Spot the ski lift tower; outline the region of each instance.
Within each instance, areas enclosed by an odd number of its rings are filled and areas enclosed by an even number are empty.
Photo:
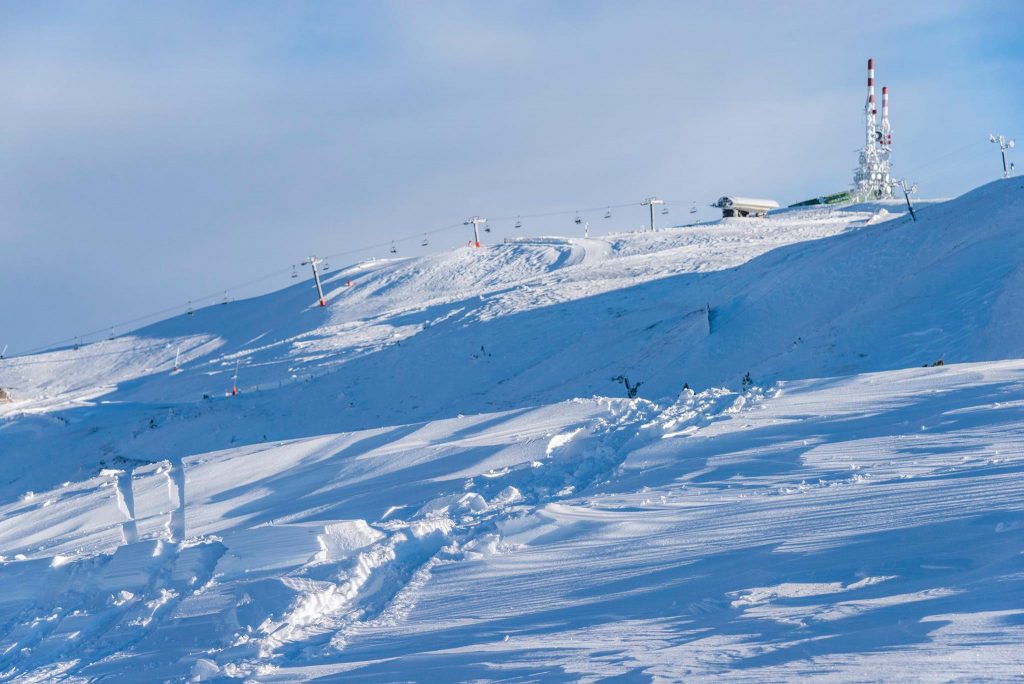
[[[481,247],[479,230],[479,226],[486,223],[487,219],[479,216],[474,216],[464,221],[464,225],[472,225],[474,232],[474,239],[472,244],[477,248]]]
[[[874,68],[873,59],[868,60],[868,95],[864,110],[865,126],[865,144],[859,155],[860,166],[855,170],[853,195],[860,200],[883,199],[892,199],[892,184],[890,176],[890,160],[892,139],[888,112],[888,87],[883,87],[883,102],[881,122],[878,121],[874,89]]]
[[[655,205],[662,205],[666,202],[656,197],[648,197],[640,204],[643,206],[648,206],[650,210],[650,232],[656,232],[655,217]]]
[[[307,260],[302,262],[302,265],[310,265],[312,270],[316,289],[318,296],[318,302],[320,307],[326,307],[326,302],[321,283],[320,275],[317,266],[323,261],[315,256],[310,256]]]
[[[991,143],[998,143],[1002,156],[1003,174],[1003,178],[1009,178],[1013,169],[1013,165],[1011,162],[1008,166],[1007,155],[1007,151],[1015,147],[1015,141],[1012,139],[1007,140],[1004,135],[997,136],[990,134],[989,139]]]

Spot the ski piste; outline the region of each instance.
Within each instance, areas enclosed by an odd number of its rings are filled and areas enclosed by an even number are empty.
[[[1015,679],[1023,669],[1020,552],[1024,549],[1022,288],[1018,270],[1024,187],[1010,178],[944,202],[919,202],[916,224],[899,201],[782,210],[763,219],[734,218],[694,227],[586,238],[539,237],[411,259],[369,261],[333,269],[323,279],[323,308],[308,280],[260,297],[207,307],[108,340],[0,361],[0,442],[5,476],[0,487],[0,678],[14,681],[397,680],[797,679]]]

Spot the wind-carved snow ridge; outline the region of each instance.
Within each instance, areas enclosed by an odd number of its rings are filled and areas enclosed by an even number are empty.
[[[226,672],[249,675],[272,671],[274,663],[299,658],[308,662],[340,652],[364,624],[373,627],[395,623],[415,605],[415,592],[427,582],[436,566],[497,552],[500,547],[499,521],[510,515],[521,515],[541,504],[567,495],[610,473],[623,458],[618,448],[634,436],[636,427],[657,408],[648,401],[635,400],[622,407],[611,401],[605,405],[614,414],[551,436],[540,459],[524,463],[496,476],[492,473],[467,480],[462,491],[436,497],[419,508],[408,522],[398,519],[385,520],[377,525],[387,536],[356,556],[353,562],[325,582],[288,581],[300,593],[279,621],[268,621],[259,627],[265,635],[254,640],[243,636],[241,643],[253,643],[257,649],[255,656],[225,664]],[[314,562],[324,562],[323,553]]]
[[[502,500],[512,496],[519,504],[534,505],[574,494],[597,482],[608,478],[622,461],[631,441],[638,438],[637,429],[659,411],[657,405],[647,400],[636,399],[625,402],[607,402],[609,416],[596,418],[591,424],[553,435],[546,446],[544,458],[521,464],[502,477],[477,476],[470,488],[486,499]]]
[[[351,565],[323,582],[306,578],[284,579],[285,585],[299,593],[280,620],[267,619],[258,630],[265,635],[252,640],[244,636],[237,644],[252,644],[257,650],[255,657],[226,665],[227,671],[236,674],[255,674],[268,671],[268,665],[280,654],[290,658],[299,653],[307,660],[328,651],[328,642],[336,648],[341,646],[340,636],[356,622],[377,616],[411,578],[443,545],[452,529],[452,521],[440,517],[413,523],[391,533],[382,541],[357,554]],[[330,563],[321,554],[313,563]],[[371,579],[379,575],[378,581],[370,586]],[[326,552],[330,543],[321,541]]]
[[[199,564],[207,570],[205,577],[192,575],[186,579],[177,575],[182,559],[180,546],[159,539],[123,544],[108,559],[102,556],[70,562],[51,615],[41,615],[28,612],[17,616],[3,634],[0,673],[32,672],[37,668],[73,657],[73,661],[67,662],[64,671],[70,677],[83,665],[100,660],[108,654],[129,651],[143,640],[162,619],[168,617],[180,600],[194,589],[195,585],[206,581],[220,551],[217,547],[197,548],[197,552],[207,557]]]
[[[307,679],[310,672],[341,673],[373,657],[375,647],[399,655],[423,629],[443,645],[446,619],[433,611],[450,600],[451,578],[465,576],[473,588],[461,610],[489,649],[488,623],[502,625],[494,640],[521,657],[547,647],[547,662],[571,674],[581,661],[564,658],[553,644],[571,641],[597,654],[616,644],[630,654],[619,666],[592,659],[583,671],[608,676],[641,667],[671,680],[678,657],[696,668],[704,648],[726,647],[727,658],[753,658],[787,630],[808,630],[807,641],[896,609],[919,614],[933,604],[953,613],[972,585],[924,584],[920,573],[949,573],[959,562],[924,557],[908,567],[905,561],[779,574],[792,546],[820,550],[851,521],[815,502],[839,495],[853,518],[891,519],[870,483],[892,481],[893,506],[928,520],[946,508],[927,499],[933,484],[900,479],[919,465],[860,455],[857,465],[868,480],[845,488],[807,486],[780,502],[774,492],[787,481],[785,452],[796,433],[803,478],[831,472],[834,458],[844,457],[791,417],[808,411],[807,390],[792,385],[769,389],[685,391],[665,406],[644,399],[575,401],[553,407],[251,447],[137,467],[127,474],[107,472],[66,500],[57,492],[40,492],[20,502],[16,518],[56,527],[89,495],[110,509],[109,530],[88,533],[113,545],[110,553],[75,557],[59,538],[34,554],[48,569],[47,592],[62,583],[55,602],[30,601],[1,627],[0,673],[8,677],[85,678],[118,672],[118,662],[144,658],[146,642],[177,644],[169,663],[151,658],[154,674],[186,671],[199,678]],[[839,430],[867,406],[916,419],[907,401],[942,401],[942,395],[920,391],[921,383],[977,377],[979,370],[917,369],[879,384],[868,376],[857,389],[822,390]],[[674,591],[672,576],[695,564],[682,593],[655,594],[655,602],[694,622],[694,634],[724,632],[692,641],[676,656],[650,639],[680,639],[668,624],[639,618],[648,609],[636,584],[636,538],[643,539],[644,572],[670,573],[661,591]],[[1000,447],[976,463],[951,454],[920,477],[985,473],[1004,481],[1023,452]],[[953,409],[922,408],[911,438],[920,443],[933,416],[1012,415],[1020,404],[982,394],[981,404],[946,400]],[[596,598],[640,607],[636,622],[587,628],[562,601],[580,601],[583,616]],[[989,487],[983,495],[1006,512],[985,523],[1004,549],[1024,528],[1009,490]],[[487,600],[514,602],[505,610],[552,611],[552,639],[529,636],[539,623],[493,617]],[[733,580],[702,568],[703,558],[725,557],[753,543],[749,576]],[[950,619],[949,639],[995,629],[999,616],[967,618],[961,613]],[[373,523],[336,514],[364,494],[377,512]],[[582,567],[558,565],[568,576],[550,575],[545,562],[565,563],[566,553],[592,559]],[[139,541],[124,544],[121,531],[127,512],[137,520]],[[595,595],[589,587],[614,570],[623,574]],[[753,646],[731,633],[742,626],[764,640]],[[187,519],[189,538],[172,532],[171,515]],[[32,560],[0,566],[8,585],[21,586],[9,573]],[[998,369],[986,372],[1001,383],[1024,372]],[[759,431],[779,431],[756,455]],[[576,588],[555,602],[564,581]],[[726,667],[704,660],[700,673]],[[917,509],[899,502],[925,495]],[[498,583],[492,595],[473,582]],[[807,527],[810,513],[827,521]],[[778,544],[761,552],[762,538]]]
[[[108,470],[100,474],[100,488],[112,490],[121,533],[108,555],[82,556],[56,554],[50,566],[59,569],[49,580],[48,591],[55,592],[53,612],[41,613],[42,606],[30,605],[5,623],[0,622],[0,676],[42,668],[44,679],[57,675],[45,666],[73,655],[74,660],[60,664],[60,677],[73,677],[80,666],[107,654],[129,649],[144,639],[156,623],[169,615],[180,600],[208,579],[223,548],[218,544],[194,546],[183,553],[170,518],[184,505],[169,475],[172,465],[167,462],[130,470]],[[26,588],[43,579],[35,576]]]
[[[216,457],[160,462],[102,474],[97,492],[108,491],[116,538],[97,529],[96,540],[109,539],[106,555],[67,556],[64,545],[54,546],[53,571],[66,574],[57,612],[45,616],[34,603],[2,629],[0,672],[27,673],[74,654],[81,661],[66,664],[67,677],[94,665],[106,654],[128,651],[154,631],[175,634],[177,624],[223,613],[233,603],[240,631],[204,638],[205,654],[199,671],[220,676],[261,677],[288,663],[330,661],[360,632],[401,624],[437,568],[515,551],[502,540],[507,522],[521,520],[550,505],[611,481],[630,452],[668,436],[691,434],[720,414],[738,410],[754,394],[738,395],[721,389],[697,393],[687,391],[666,408],[644,399],[571,402],[566,406],[585,419],[541,432],[531,428],[525,442],[507,430],[495,433],[502,441],[511,438],[519,455],[505,467],[487,469],[464,480],[452,479],[447,493],[440,493],[411,510],[401,505],[383,507],[381,520],[371,525],[361,519],[316,523],[268,523],[215,534],[204,533],[206,514],[192,505],[207,506],[218,499],[218,478],[203,475],[204,469],[221,467]],[[36,511],[61,518],[72,513],[72,500]],[[247,458],[223,465],[230,470],[262,462]],[[197,478],[199,490],[189,497],[185,483]],[[197,531],[187,538],[186,522]]]
[[[777,395],[781,391],[777,388],[766,391],[759,387],[753,387],[739,394],[726,389],[714,388],[698,393],[688,388],[683,390],[675,403],[665,409],[646,427],[660,432],[661,438],[666,439],[692,434],[711,422],[739,412],[750,406]]]
[[[137,522],[135,518],[134,499],[132,484],[132,473],[128,471],[122,471],[116,475],[116,491],[118,507],[126,519],[122,525],[123,541],[128,544],[138,542]]]
[[[648,400],[602,401],[606,414],[581,425],[550,435],[539,458],[496,472],[489,472],[466,481],[462,491],[436,497],[419,508],[408,522],[390,518],[375,525],[387,536],[358,554],[324,582],[298,578],[284,581],[298,593],[280,619],[269,619],[258,627],[262,636],[242,636],[234,646],[255,650],[249,655],[222,663],[223,671],[234,676],[256,676],[274,671],[278,665],[296,660],[309,663],[332,658],[365,629],[378,629],[399,623],[415,605],[417,591],[428,583],[436,567],[511,551],[502,544],[501,527],[509,518],[521,518],[548,504],[573,495],[597,483],[608,482],[631,449],[659,438],[666,421],[657,419],[666,411]],[[684,393],[667,423],[677,425],[681,420],[710,421],[714,411],[741,405],[734,393],[716,390],[698,394]],[[323,552],[312,559],[311,567],[328,562],[327,543],[320,536]],[[728,395],[731,402],[718,401]]]

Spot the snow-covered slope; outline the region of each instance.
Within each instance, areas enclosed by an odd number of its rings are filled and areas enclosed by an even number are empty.
[[[338,677],[366,681],[648,679],[786,679],[811,674],[839,680],[1019,677],[1024,666],[1024,585],[1020,571],[1024,540],[1024,361],[896,371],[836,380],[789,382],[770,391],[685,393],[667,406],[636,400],[575,401],[546,407],[238,448],[103,473],[7,504],[0,512],[0,548],[10,555],[0,567],[0,671],[8,677],[161,680],[190,676],[254,677],[265,682]]]
[[[956,200],[923,208],[916,223],[894,212],[880,217],[874,207],[788,211],[767,220],[741,219],[650,234],[624,234],[604,239],[532,240],[478,250],[463,248],[421,259],[370,262],[335,272],[328,280],[330,307],[317,308],[309,281],[264,296],[199,310],[110,341],[0,362],[0,387],[10,388],[16,403],[0,406],[0,414],[47,411],[4,427],[9,450],[46,439],[57,454],[71,454],[88,469],[120,459],[159,460],[167,449],[194,452],[256,442],[540,405],[580,397],[625,395],[621,375],[640,385],[639,396],[652,399],[674,397],[680,387],[737,387],[747,371],[757,383],[931,364],[1021,357],[1024,289],[1017,267],[1021,250],[1024,192],[1018,179],[986,185]],[[51,486],[58,474],[43,482],[36,468],[21,489]],[[237,364],[242,396],[224,402]],[[169,373],[179,351],[183,371]]]
[[[646,384],[641,396],[670,396],[684,381],[696,386],[735,385],[747,370],[760,380],[898,368],[936,360],[963,361],[1019,356],[1020,282],[1016,269],[1024,219],[1024,192],[1018,179],[992,183],[953,201],[923,208],[917,224],[904,217],[880,221],[870,212],[826,210],[789,211],[769,220],[735,219],[693,228],[607,238],[523,241],[479,250],[466,248],[418,259],[366,263],[336,272],[328,280],[329,308],[316,308],[308,281],[265,296],[209,308],[147,327],[130,336],[71,350],[6,361],[0,367],[0,385],[13,387],[17,398],[72,396],[117,382],[117,401],[186,400],[225,392],[237,361],[242,387],[267,389],[312,376],[335,375],[318,385],[330,393],[345,392],[354,404],[353,426],[372,424],[399,398],[415,418],[431,418],[468,399],[470,411],[484,405],[499,408],[615,391],[611,377],[624,373]],[[179,348],[185,372],[169,380],[167,373]],[[372,377],[373,389],[360,389]]]
[[[309,283],[175,317],[114,340],[0,361],[0,383],[15,399],[0,408],[0,679],[243,677],[287,681],[340,676],[370,680],[648,678],[833,676],[839,679],[1018,675],[1023,671],[1020,570],[1024,525],[1021,392],[1024,284],[1016,267],[1024,249],[1024,185],[1009,179],[922,209],[915,224],[894,205],[785,211],[766,220],[734,219],[690,228],[587,239],[537,238],[415,259],[372,261],[330,273],[327,308],[317,307]],[[642,385],[631,400],[619,375]],[[225,396],[237,366],[240,396]],[[755,388],[739,391],[747,371]]]

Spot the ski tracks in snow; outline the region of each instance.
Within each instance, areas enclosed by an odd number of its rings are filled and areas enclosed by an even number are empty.
[[[741,410],[765,396],[756,389],[741,395],[723,390],[711,390],[697,394],[686,389],[674,403],[664,408],[646,400],[608,400],[607,415],[550,436],[537,459],[502,471],[482,474],[465,481],[464,490],[428,501],[409,521],[393,520],[378,522],[376,527],[390,532],[385,539],[359,555],[351,568],[328,585],[313,585],[293,603],[292,608],[265,636],[255,641],[256,653],[226,665],[222,671],[237,676],[265,674],[295,662],[307,666],[321,659],[333,660],[360,631],[396,625],[415,607],[417,596],[437,566],[513,551],[502,543],[501,529],[504,521],[534,515],[550,504],[577,497],[593,486],[609,483],[630,453],[660,439],[692,434],[707,424]]]
[[[740,395],[719,389],[695,394],[686,389],[674,403],[664,407],[646,400],[607,400],[601,415],[552,433],[539,442],[535,459],[466,479],[461,490],[432,499],[404,520],[386,516],[372,525],[356,520],[263,525],[196,542],[186,538],[186,473],[183,462],[163,461],[126,471],[108,471],[120,517],[123,543],[110,554],[70,560],[58,595],[43,603],[55,608],[36,607],[13,620],[0,633],[0,679],[44,673],[65,678],[102,674],[149,636],[159,638],[205,613],[222,626],[188,658],[202,657],[204,670],[234,677],[260,677],[294,664],[306,666],[333,661],[360,632],[399,624],[416,606],[417,597],[438,566],[515,551],[501,540],[505,522],[542,514],[546,506],[579,499],[586,491],[612,482],[630,453],[664,437],[686,436],[761,397],[755,391]],[[265,562],[268,545],[302,543],[313,533],[321,551],[313,553],[281,547],[270,555],[282,567],[273,581],[278,588],[269,602],[252,599],[267,587],[253,562]]]
[[[261,626],[262,636],[242,639],[244,656],[217,660],[222,672],[234,676],[259,676],[296,662],[307,666],[320,660],[333,660],[362,629],[396,625],[415,607],[417,595],[436,567],[501,551],[499,523],[508,517],[526,515],[549,502],[566,496],[609,475],[625,456],[622,449],[636,434],[637,430],[658,408],[645,400],[633,400],[623,409],[618,401],[608,401],[609,416],[549,437],[537,459],[497,474],[491,473],[466,480],[462,491],[440,496],[424,504],[409,520],[387,519],[376,524],[386,537],[341,565],[331,581],[295,583],[303,590],[280,619]]]

